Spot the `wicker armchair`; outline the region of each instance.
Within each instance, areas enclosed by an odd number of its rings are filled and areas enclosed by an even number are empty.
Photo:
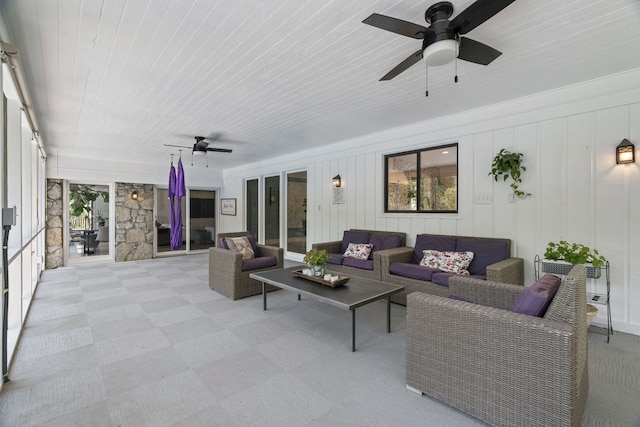
[[[272,256],[276,257],[276,265],[263,268],[252,269],[252,270],[243,269],[243,258],[241,253],[218,247],[209,248],[209,284],[210,288],[234,300],[262,293],[262,283],[249,277],[249,273],[264,271],[283,267],[283,260],[284,256],[282,248],[268,246],[257,244],[256,258]],[[231,233],[219,233],[217,236],[217,242],[226,237],[233,237],[248,236],[250,232],[235,232]],[[275,290],[273,286],[267,290]]]
[[[408,295],[407,318],[406,380],[408,388],[431,396],[495,426],[580,426],[588,390],[586,299],[586,270],[584,266],[575,266],[563,280],[543,319],[515,313],[507,310],[523,290],[521,286],[457,277],[450,280],[451,292],[471,303],[417,292]]]

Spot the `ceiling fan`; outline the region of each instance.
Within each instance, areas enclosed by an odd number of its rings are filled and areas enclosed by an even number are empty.
[[[168,144],[164,144],[165,146],[183,148],[187,149],[192,148],[192,161],[191,165],[193,166],[193,156],[205,156],[209,152],[213,152],[230,153],[233,151],[230,149],[209,147],[209,142],[205,141],[208,139],[212,141],[216,141],[220,138],[221,134],[218,133],[213,136],[209,137],[195,136],[195,142],[192,147],[178,145]],[[206,167],[208,167],[208,163],[207,161]]]
[[[184,146],[169,144],[163,144],[166,146],[182,148],[192,148],[192,154],[197,155],[206,155],[207,152],[215,152],[230,153],[233,151],[230,149],[207,147],[210,143],[204,140],[208,139],[214,141],[220,139],[220,134],[216,134],[215,136],[207,138],[200,136],[196,136],[194,137],[196,141],[193,147]]]
[[[483,65],[487,65],[496,59],[502,53],[495,49],[477,41],[461,36],[476,28],[514,2],[516,0],[477,0],[451,20],[449,20],[453,12],[453,5],[449,2],[438,2],[430,6],[425,13],[425,21],[431,25],[427,27],[384,15],[374,13],[361,22],[366,24],[412,38],[423,40],[421,48],[413,53],[381,78],[380,81],[392,79],[424,58],[426,66],[436,66],[443,65],[457,58],[463,60]]]

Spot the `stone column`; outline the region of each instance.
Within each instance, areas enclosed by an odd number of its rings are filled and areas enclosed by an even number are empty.
[[[116,196],[115,200],[116,214],[116,231],[115,258],[116,262],[149,259],[153,258],[153,249],[154,229],[153,216],[154,186],[150,184],[116,183]],[[137,200],[132,198],[132,194],[135,190],[137,194]]]
[[[45,244],[46,248],[45,265],[45,269],[54,269],[63,265],[64,260],[63,243],[63,196],[62,185],[63,181],[60,179],[47,179],[46,222]]]

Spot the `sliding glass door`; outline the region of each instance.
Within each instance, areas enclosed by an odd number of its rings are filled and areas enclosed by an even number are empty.
[[[170,238],[171,224],[171,210],[167,188],[156,188],[156,253],[161,254],[176,253],[183,253],[189,251],[205,250],[215,245],[216,207],[216,190],[203,190],[187,189],[187,196],[180,199],[181,207],[182,232],[181,247],[172,250]]]
[[[278,247],[282,246],[287,252],[298,254],[305,254],[307,245],[307,171],[302,171],[288,173],[284,176],[286,183],[281,189],[281,179],[280,175],[245,180],[245,197],[246,229],[266,245]],[[282,224],[286,226],[286,234],[282,231],[281,218],[285,218]]]
[[[264,219],[265,245],[279,247],[280,245],[280,176],[273,176],[264,178]]]
[[[246,181],[246,229],[258,239],[259,209],[259,192],[258,179],[251,179]]]
[[[307,232],[306,228],[307,220],[307,175],[306,171],[287,173],[287,196],[286,200],[287,224],[287,232],[286,251],[302,254],[306,253],[306,236]]]
[[[209,190],[189,190],[189,236],[190,250],[203,250],[215,245],[215,218],[216,192]]]
[[[68,255],[69,260],[88,257],[94,258],[99,256],[108,257],[110,245],[109,196],[109,185],[105,185],[82,183],[68,183],[68,233],[69,238]]]

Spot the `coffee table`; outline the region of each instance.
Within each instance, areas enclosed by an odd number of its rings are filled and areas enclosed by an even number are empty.
[[[267,311],[267,293],[264,285],[271,285],[286,290],[298,293],[298,300],[304,295],[344,310],[352,311],[352,351],[355,351],[356,317],[355,313],[357,308],[381,299],[387,298],[387,333],[390,333],[390,296],[403,290],[403,286],[352,276],[346,284],[334,288],[310,281],[293,275],[293,271],[301,269],[305,267],[301,265],[287,268],[271,270],[250,274],[251,278],[262,282],[263,308]]]

